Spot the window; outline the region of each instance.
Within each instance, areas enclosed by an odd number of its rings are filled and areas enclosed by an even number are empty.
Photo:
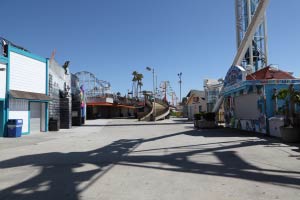
[[[193,97],[193,102],[195,103],[199,102],[199,97]]]
[[[199,112],[202,112],[202,106],[200,104],[199,108]]]

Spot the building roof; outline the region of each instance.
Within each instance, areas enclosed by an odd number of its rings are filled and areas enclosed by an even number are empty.
[[[205,92],[204,91],[196,90],[190,90],[190,91],[187,95],[186,97],[191,97],[193,95],[205,97]]]
[[[247,75],[246,79],[249,80],[258,80],[275,79],[295,79],[295,77],[294,77],[288,72],[283,71],[273,67],[268,66],[249,75]]]
[[[190,91],[186,97],[188,98],[186,103],[184,104],[188,104],[192,103],[194,97],[198,97],[198,102],[199,100],[198,104],[200,101],[205,101],[205,93],[204,91],[196,90],[190,90]]]
[[[51,101],[52,99],[48,96],[45,94],[37,93],[22,91],[14,90],[10,90],[9,95],[10,93],[10,97],[18,99],[36,100],[45,101]]]

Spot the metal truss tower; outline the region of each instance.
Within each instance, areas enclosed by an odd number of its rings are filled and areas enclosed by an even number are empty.
[[[258,70],[267,66],[268,65],[267,44],[267,36],[266,17],[265,12],[263,19],[257,29],[246,53],[240,65],[246,69],[250,73],[254,72]],[[237,48],[239,48],[254,14],[260,1],[265,1],[263,0],[235,0],[236,25],[236,32]]]

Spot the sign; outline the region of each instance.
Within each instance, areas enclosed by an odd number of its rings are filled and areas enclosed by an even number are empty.
[[[226,75],[224,83],[224,87],[227,87],[235,84],[239,82],[247,80],[246,79],[246,70],[243,68],[239,66],[232,66],[228,71]]]

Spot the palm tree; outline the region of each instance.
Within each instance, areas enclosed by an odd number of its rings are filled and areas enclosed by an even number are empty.
[[[137,75],[137,92],[138,90],[138,86],[141,94],[141,88],[143,85],[142,81],[143,77],[143,74],[139,73]]]
[[[132,82],[133,80],[133,89],[135,90],[134,95],[135,93],[135,97],[138,97],[139,91],[139,89],[141,93],[141,88],[143,85],[142,81],[143,77],[143,74],[136,72],[138,71],[133,71],[132,76],[133,74]]]
[[[138,84],[140,93],[139,91],[139,95],[140,94],[142,93],[141,88],[143,85],[142,81],[139,81]]]
[[[133,71],[132,73],[133,77],[132,79],[133,85],[133,90],[137,87],[137,84],[136,84],[138,80],[137,78],[139,73],[137,71]],[[133,95],[134,93],[136,97],[137,95],[137,91],[134,92],[134,91],[132,91]]]

